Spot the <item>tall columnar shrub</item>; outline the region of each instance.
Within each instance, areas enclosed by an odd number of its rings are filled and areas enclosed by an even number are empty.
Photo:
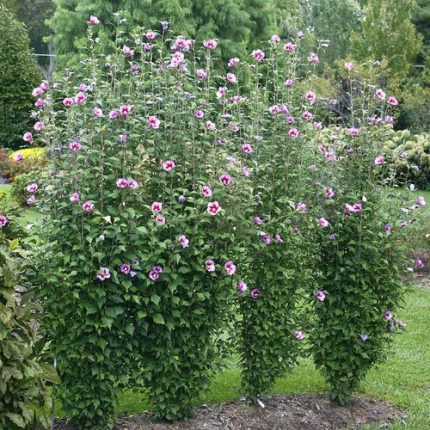
[[[319,145],[321,163],[315,173],[316,179],[320,185],[320,214],[327,228],[321,230],[320,241],[321,256],[318,271],[320,276],[318,289],[315,293],[315,309],[316,317],[312,340],[315,362],[331,385],[331,397],[343,405],[348,402],[354,389],[365,376],[371,366],[384,360],[388,354],[387,347],[392,339],[391,332],[400,325],[396,318],[403,291],[402,276],[404,269],[402,242],[412,212],[423,204],[422,200],[400,212],[398,193],[393,193],[390,200],[387,189],[390,167],[382,155],[382,144],[389,136],[392,111],[397,102],[394,97],[387,97],[383,91],[365,83],[363,87],[363,104],[369,112],[382,112],[382,119],[379,115],[368,118],[353,109],[349,118],[350,128],[333,130],[332,139],[324,140]]]
[[[31,56],[28,34],[25,26],[16,19],[4,6],[0,6],[0,67],[2,71],[0,86],[0,145],[15,148],[23,145],[22,136],[26,129],[31,125],[30,114],[33,107],[31,92],[32,88],[41,80],[41,75],[34,60]]]
[[[13,430],[18,429],[29,429],[38,424],[47,426],[49,413],[52,405],[46,386],[46,381],[55,379],[51,370],[38,361],[37,352],[40,346],[36,332],[38,323],[36,318],[38,314],[36,305],[29,302],[25,289],[22,285],[18,288],[19,271],[23,266],[22,251],[20,247],[20,241],[24,236],[13,215],[3,212],[3,207],[0,216],[0,428]]]

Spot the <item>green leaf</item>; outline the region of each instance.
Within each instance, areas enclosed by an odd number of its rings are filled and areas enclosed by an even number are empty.
[[[165,323],[164,317],[160,314],[158,313],[153,316],[153,321],[157,324],[164,325]]]

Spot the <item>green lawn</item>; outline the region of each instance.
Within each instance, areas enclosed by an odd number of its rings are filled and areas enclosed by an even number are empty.
[[[393,425],[392,430],[423,430],[430,427],[430,289],[420,288],[411,288],[408,292],[405,307],[400,313],[400,319],[407,323],[407,328],[395,339],[393,351],[387,362],[372,370],[365,381],[361,385],[359,394],[370,397],[384,399],[404,409],[407,416],[406,424]],[[297,368],[290,374],[278,380],[272,392],[276,394],[319,393],[326,392],[328,388],[320,374],[309,360],[302,360]],[[240,378],[238,366],[232,362],[228,369],[216,376],[212,382],[207,394],[195,403],[212,403],[237,399],[241,396],[240,391]],[[129,389],[120,394],[118,414],[137,414],[148,408],[148,402],[141,393]]]
[[[26,207],[20,209],[19,216],[19,220],[20,224],[24,226],[28,224],[32,224],[36,222],[40,219],[40,215],[35,208]],[[0,194],[2,191],[6,192],[6,203],[12,203],[12,198],[10,193],[11,185],[7,184],[0,184]]]

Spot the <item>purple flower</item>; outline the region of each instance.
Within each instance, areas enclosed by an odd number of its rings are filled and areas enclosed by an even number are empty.
[[[154,271],[159,274],[162,274],[163,273],[163,269],[162,266],[158,265],[154,266],[153,265],[152,271]]]
[[[184,248],[190,247],[189,246],[189,242],[188,238],[184,235],[180,235],[178,239],[179,244]]]
[[[242,293],[246,291],[247,289],[247,284],[242,280],[240,280],[237,284],[236,288],[238,292]]]
[[[8,222],[8,220],[6,216],[4,215],[0,215],[0,228],[3,228]]]
[[[307,210],[307,208],[305,204],[306,203],[300,202],[297,205],[296,210],[300,212],[306,212]]]
[[[254,220],[255,225],[261,225],[263,223],[262,219],[258,216],[256,216],[255,215]]]
[[[360,334],[359,336],[364,343],[368,338],[368,335],[364,334]]]
[[[420,269],[424,268],[425,266],[424,262],[419,258],[417,258],[415,262],[416,263],[416,267]]]
[[[186,201],[186,197],[184,195],[180,195],[179,197],[178,195],[178,200],[180,203],[184,203]]]
[[[303,331],[296,330],[294,335],[297,340],[303,340],[304,336],[302,332]]]
[[[269,234],[263,234],[262,237],[263,242],[267,245],[271,243],[271,238]]]
[[[284,242],[283,241],[283,240],[280,234],[276,233],[274,237],[275,242],[280,243]]]
[[[157,272],[153,270],[151,270],[148,275],[149,279],[153,281],[156,281],[159,277],[161,275]]]
[[[385,311],[383,315],[386,320],[391,320],[393,316],[393,313],[390,311]]]
[[[329,226],[329,222],[323,217],[322,216],[319,220],[319,223],[320,227],[325,228],[327,228]]]
[[[224,266],[224,267],[226,271],[228,276],[230,276],[234,275],[236,271],[236,267],[233,261],[227,261]]]
[[[228,186],[231,184],[232,180],[231,176],[229,174],[225,173],[223,173],[219,178],[220,181],[223,185]]]
[[[120,265],[120,272],[124,274],[130,274],[131,269],[131,265],[127,263],[124,263]]]
[[[315,298],[320,301],[322,302],[324,301],[326,296],[325,297],[325,293],[321,290],[317,290],[314,294]]]
[[[386,224],[384,227],[384,231],[389,234],[392,232],[392,225],[390,224]]]
[[[257,299],[260,295],[260,290],[256,288],[252,290],[250,294],[253,299]]]
[[[215,262],[212,260],[206,260],[205,265],[206,270],[209,272],[214,272],[215,270]]]

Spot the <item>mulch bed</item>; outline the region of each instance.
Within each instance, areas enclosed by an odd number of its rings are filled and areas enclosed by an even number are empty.
[[[390,423],[397,420],[403,421],[402,412],[398,409],[384,401],[359,397],[354,398],[348,406],[342,407],[331,401],[327,395],[308,394],[295,396],[267,396],[262,399],[265,407],[257,407],[249,405],[244,399],[232,402],[201,406],[197,411],[195,418],[177,423],[151,423],[148,412],[135,416],[117,418],[115,429],[120,430],[342,430],[357,429],[366,424],[377,424],[379,429],[388,428]],[[72,426],[61,423],[55,425],[55,430],[77,430]]]

